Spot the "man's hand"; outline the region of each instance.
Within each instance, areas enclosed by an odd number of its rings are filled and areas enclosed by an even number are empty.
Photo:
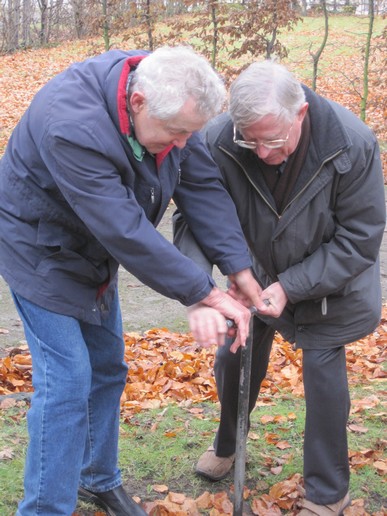
[[[231,284],[228,290],[228,294],[249,309],[252,305],[256,307],[258,311],[266,308],[262,296],[262,290],[260,286],[253,276],[251,269],[245,269],[237,273],[228,276]]]
[[[188,315],[189,325],[195,339],[200,345],[206,348],[216,345],[222,346],[225,342],[225,337],[227,333],[228,329],[225,317],[217,310],[208,306],[198,303],[188,308]]]
[[[262,293],[262,298],[264,302],[264,306],[259,308],[258,310],[261,314],[277,318],[281,315],[287,303],[288,299],[286,294],[284,290],[279,282],[275,282],[265,289]]]
[[[200,304],[190,308],[189,315],[190,328],[196,341],[203,346],[215,344],[223,345],[227,329],[225,318],[234,321],[237,330],[234,342],[230,348],[232,352],[236,352],[239,346],[244,346],[249,330],[249,323],[251,315],[250,311],[245,307],[226,293],[214,287],[208,296],[201,301]],[[198,307],[204,305],[212,308],[216,310],[197,311]]]

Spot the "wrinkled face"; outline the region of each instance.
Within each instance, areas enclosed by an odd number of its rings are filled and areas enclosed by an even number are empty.
[[[267,165],[279,165],[291,155],[296,149],[300,139],[301,133],[301,127],[309,104],[305,103],[292,122],[285,122],[272,115],[267,115],[257,122],[242,130],[241,133],[246,143],[252,144],[249,148],[261,158]],[[248,147],[242,143],[244,142],[240,142],[241,146]]]
[[[177,115],[167,120],[161,120],[149,115],[145,99],[142,93],[138,92],[134,92],[131,96],[130,100],[131,112],[135,130],[136,138],[140,144],[153,154],[159,153],[169,146],[172,145],[182,149],[193,132],[201,129],[208,120],[197,113],[194,100],[190,99],[185,103]]]

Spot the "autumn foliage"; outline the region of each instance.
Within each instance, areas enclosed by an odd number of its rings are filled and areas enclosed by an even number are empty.
[[[193,415],[201,416],[201,409],[194,406],[203,401],[217,402],[217,397],[213,369],[215,348],[206,349],[198,347],[190,334],[174,333],[165,328],[153,328],[143,334],[125,333],[125,358],[129,366],[126,386],[121,401],[121,418],[129,423],[134,415],[143,410],[166,407],[169,403],[176,403],[189,408]],[[277,334],[274,344],[267,376],[263,383],[259,400],[259,405],[272,404],[274,399],[287,395],[303,397],[301,351],[295,350]],[[371,335],[352,344],[347,347],[348,372],[350,385],[371,385],[376,380],[387,379],[387,373],[382,367],[387,357],[387,306],[384,306],[380,325]],[[205,492],[195,500],[181,493],[170,492],[166,485],[155,485],[151,488],[165,498],[143,503],[145,510],[152,516],[172,515],[176,516],[199,515],[201,510],[208,510],[211,516],[232,514],[233,505],[229,494],[223,491],[216,493]],[[249,489],[245,488],[244,497],[249,500],[252,514],[263,516],[280,516],[284,510],[289,516],[297,514],[297,503],[302,497],[302,476],[296,473],[290,478],[275,484],[262,495],[262,480],[257,482],[256,488]],[[7,358],[0,359],[0,395],[33,391],[31,382],[32,372],[31,358],[27,346],[11,349]],[[379,475],[387,475],[387,463],[384,452],[387,446],[387,441],[381,437],[377,448],[350,452],[350,467],[355,470],[371,464]],[[356,417],[366,410],[381,405],[381,400],[373,393],[363,399],[352,399],[352,421],[349,425],[348,431],[360,433],[367,432],[367,428],[356,422]],[[285,451],[290,447],[288,442],[274,432],[264,432],[264,438],[267,443]],[[346,516],[365,516],[364,500],[355,500],[345,512]],[[282,467],[274,463],[271,456],[265,458],[267,470],[273,475],[278,474]],[[284,423],[277,419],[285,416],[261,416],[262,427],[272,422]],[[9,406],[10,399],[0,402],[0,408]],[[286,418],[290,419],[296,415],[289,413]],[[383,516],[381,511],[372,516]],[[250,434],[250,439],[255,439],[254,434]]]
[[[144,409],[161,408],[170,403],[217,401],[216,385],[213,373],[213,365],[215,348],[202,348],[197,345],[190,334],[170,332],[167,328],[153,328],[143,334],[133,333],[124,333],[125,347],[125,358],[129,366],[127,381],[121,401],[121,410],[123,418],[129,421],[133,414]],[[387,306],[384,306],[381,323],[374,333],[346,347],[349,379],[350,384],[367,384],[374,380],[387,378],[387,373],[382,366],[387,357]],[[293,350],[291,345],[276,334],[267,376],[262,385],[260,398],[272,397],[284,392],[297,396],[303,396],[301,354],[300,350]],[[9,356],[0,360],[0,395],[32,391],[32,363],[28,349],[25,345],[10,350]]]

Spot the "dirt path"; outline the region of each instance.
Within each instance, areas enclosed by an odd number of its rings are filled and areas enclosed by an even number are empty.
[[[120,295],[124,326],[125,331],[141,332],[154,327],[167,327],[170,331],[184,332],[188,330],[186,314],[186,309],[180,303],[166,298],[144,285],[136,278],[121,268],[120,273]],[[0,357],[6,356],[9,349],[24,343],[24,336],[22,326],[7,286],[0,275]],[[387,228],[384,234],[383,243],[381,251],[381,275],[384,301],[387,301]],[[167,239],[172,240],[172,231],[171,218],[173,211],[173,207],[169,207],[158,229]],[[224,280],[220,273],[216,270],[215,277],[219,285],[224,286]]]

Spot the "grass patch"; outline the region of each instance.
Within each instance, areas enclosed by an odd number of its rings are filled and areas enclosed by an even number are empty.
[[[15,406],[5,410],[0,410],[0,497],[0,514],[3,516],[10,516],[15,514],[17,504],[23,494],[23,474],[25,453],[28,439],[25,414],[28,405],[25,401],[16,402]]]
[[[219,408],[217,403],[207,402],[188,406],[169,405],[163,409],[143,411],[133,416],[128,423],[122,422],[120,430],[120,464],[125,485],[132,495],[138,495],[144,502],[165,497],[152,488],[156,485],[167,485],[170,491],[178,492],[195,499],[205,491],[213,493],[229,492],[233,484],[233,474],[222,482],[210,483],[195,475],[194,470],[198,458],[213,441],[218,424]],[[285,394],[265,398],[263,402],[259,402],[251,417],[251,426],[247,447],[246,486],[262,493],[267,492],[271,486],[288,478],[297,473],[302,473],[302,454],[304,419],[305,415],[304,400]],[[8,451],[11,457],[0,460],[0,515],[10,516],[15,513],[18,501],[22,495],[22,482],[23,466],[27,437],[25,412],[28,405],[24,402],[19,402],[14,407],[1,410],[0,431],[1,452]],[[351,396],[354,401],[350,418],[350,423],[356,431],[348,431],[350,453],[370,451],[378,454],[379,459],[386,460],[383,440],[386,418],[381,409],[381,403],[362,411],[358,411],[357,400],[378,398],[382,402],[384,394],[382,382],[376,382],[371,386],[356,386],[351,389]],[[374,467],[375,455],[370,458],[365,454],[363,462],[351,468],[351,494],[353,499],[364,498],[368,513],[373,514],[387,506],[385,480]],[[80,516],[93,514],[93,508],[82,504],[77,512]]]

